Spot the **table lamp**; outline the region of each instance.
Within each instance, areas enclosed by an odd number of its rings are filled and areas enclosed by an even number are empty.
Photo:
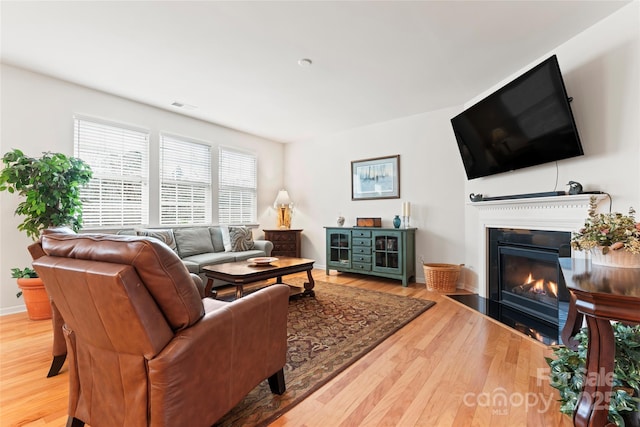
[[[291,213],[292,203],[288,193],[286,190],[283,189],[278,192],[278,194],[274,203],[274,208],[276,208],[278,212],[278,227],[281,229],[289,229],[291,225]]]

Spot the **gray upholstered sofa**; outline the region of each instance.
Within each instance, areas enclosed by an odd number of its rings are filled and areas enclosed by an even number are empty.
[[[254,240],[250,229],[245,227],[225,226],[195,226],[192,227],[129,229],[118,230],[118,234],[134,235],[154,237],[166,243],[170,248],[176,252],[191,273],[202,274],[202,267],[207,265],[246,260],[253,257],[259,257],[270,256],[274,245],[269,240]]]

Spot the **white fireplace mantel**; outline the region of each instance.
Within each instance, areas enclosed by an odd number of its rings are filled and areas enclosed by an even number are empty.
[[[488,228],[509,228],[573,232],[578,230],[583,226],[588,213],[590,199],[593,195],[599,204],[609,196],[605,194],[580,194],[574,195],[481,201],[467,203],[478,210],[477,242],[481,242],[478,261],[478,291],[480,296],[486,297],[487,293],[488,233]]]

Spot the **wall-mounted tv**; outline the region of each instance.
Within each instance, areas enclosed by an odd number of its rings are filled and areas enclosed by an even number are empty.
[[[451,121],[468,180],[577,156],[583,155],[583,151],[556,56],[554,55],[450,120]]]

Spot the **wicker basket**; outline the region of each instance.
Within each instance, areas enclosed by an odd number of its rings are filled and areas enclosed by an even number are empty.
[[[430,264],[423,264],[424,273],[426,282],[427,289],[430,291],[435,291],[440,292],[451,293],[456,291],[456,286],[462,265],[444,264],[439,264],[434,263]]]

